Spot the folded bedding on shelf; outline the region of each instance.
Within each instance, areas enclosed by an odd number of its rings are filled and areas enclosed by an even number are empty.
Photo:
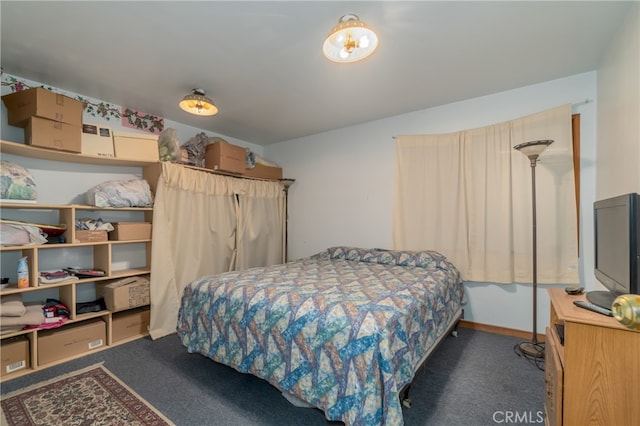
[[[23,316],[26,312],[26,308],[23,303],[22,298],[20,294],[13,294],[9,295],[0,297],[0,315],[7,317],[19,317]]]
[[[33,305],[26,305],[26,311],[24,315],[11,317],[5,316],[0,316],[0,333],[4,334],[7,332],[18,331],[29,325],[36,326],[42,324],[44,321],[44,315],[41,304],[35,304]]]

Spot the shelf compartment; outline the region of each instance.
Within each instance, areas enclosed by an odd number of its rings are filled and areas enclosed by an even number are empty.
[[[66,242],[21,246],[0,247],[3,267],[13,286],[0,290],[0,295],[23,294],[25,303],[36,301],[44,302],[46,298],[54,298],[67,306],[70,311],[70,317],[62,326],[51,329],[29,329],[0,335],[1,342],[14,337],[26,337],[29,342],[30,367],[0,377],[0,382],[18,377],[59,364],[148,335],[146,316],[150,316],[150,306],[117,312],[107,310],[77,314],[78,301],[95,300],[95,285],[100,282],[150,274],[152,239],[120,241],[111,240],[96,242],[74,243],[76,218],[101,219],[106,222],[153,222],[153,207],[129,207],[123,208],[90,206],[82,204],[50,204],[8,202],[0,204],[0,211],[5,219],[52,225],[65,225],[67,229],[64,234]],[[38,363],[38,356],[46,350],[39,345],[40,337],[66,332],[70,328],[80,327],[96,321],[103,322],[106,337],[101,346]],[[157,168],[161,163],[153,162],[110,159],[53,151],[0,140],[0,149],[3,153],[48,160],[115,166],[136,166]],[[82,278],[78,280],[48,284],[38,283],[39,271],[63,269],[67,267],[78,267],[104,270],[107,275],[100,277]],[[23,256],[28,256],[30,272],[30,287],[22,289],[17,288],[17,260]],[[133,332],[114,331],[114,327],[121,327],[121,321],[130,322],[137,319],[141,328]]]

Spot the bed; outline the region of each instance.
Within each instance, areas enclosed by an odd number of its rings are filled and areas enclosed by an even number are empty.
[[[283,264],[202,277],[188,284],[183,293],[179,310],[177,329],[181,341],[190,353],[198,353],[245,373],[264,379],[287,395],[321,409],[327,419],[341,421],[348,425],[403,425],[400,392],[408,387],[419,367],[462,316],[464,293],[459,271],[444,256],[434,251],[399,251],[345,247],[333,247],[315,255]]]

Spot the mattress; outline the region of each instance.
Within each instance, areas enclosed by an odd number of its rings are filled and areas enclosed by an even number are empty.
[[[412,381],[417,368],[460,315],[464,292],[459,272],[444,256],[434,251],[411,252],[345,247],[333,247],[315,255],[288,263],[202,277],[186,286],[180,303],[177,331],[188,352],[201,354],[235,369],[262,378],[277,388],[322,410],[327,419],[341,421],[348,425],[402,425],[403,421],[399,391]]]

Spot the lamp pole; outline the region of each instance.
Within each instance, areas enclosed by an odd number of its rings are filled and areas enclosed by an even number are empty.
[[[538,342],[537,335],[537,223],[536,192],[536,173],[535,175],[536,164],[540,155],[554,140],[539,140],[522,143],[513,147],[527,156],[530,161],[531,172],[532,222],[532,275],[533,301],[533,318],[532,337],[530,341],[522,342],[516,345],[517,353],[527,357],[536,358],[544,358],[544,347]]]
[[[533,345],[538,345],[537,336],[537,223],[536,192],[536,178],[535,171],[536,169],[537,155],[535,159],[530,157],[531,171],[532,180],[531,184],[532,188],[532,254],[533,252],[532,261],[532,276],[533,298],[533,322],[532,341]]]

